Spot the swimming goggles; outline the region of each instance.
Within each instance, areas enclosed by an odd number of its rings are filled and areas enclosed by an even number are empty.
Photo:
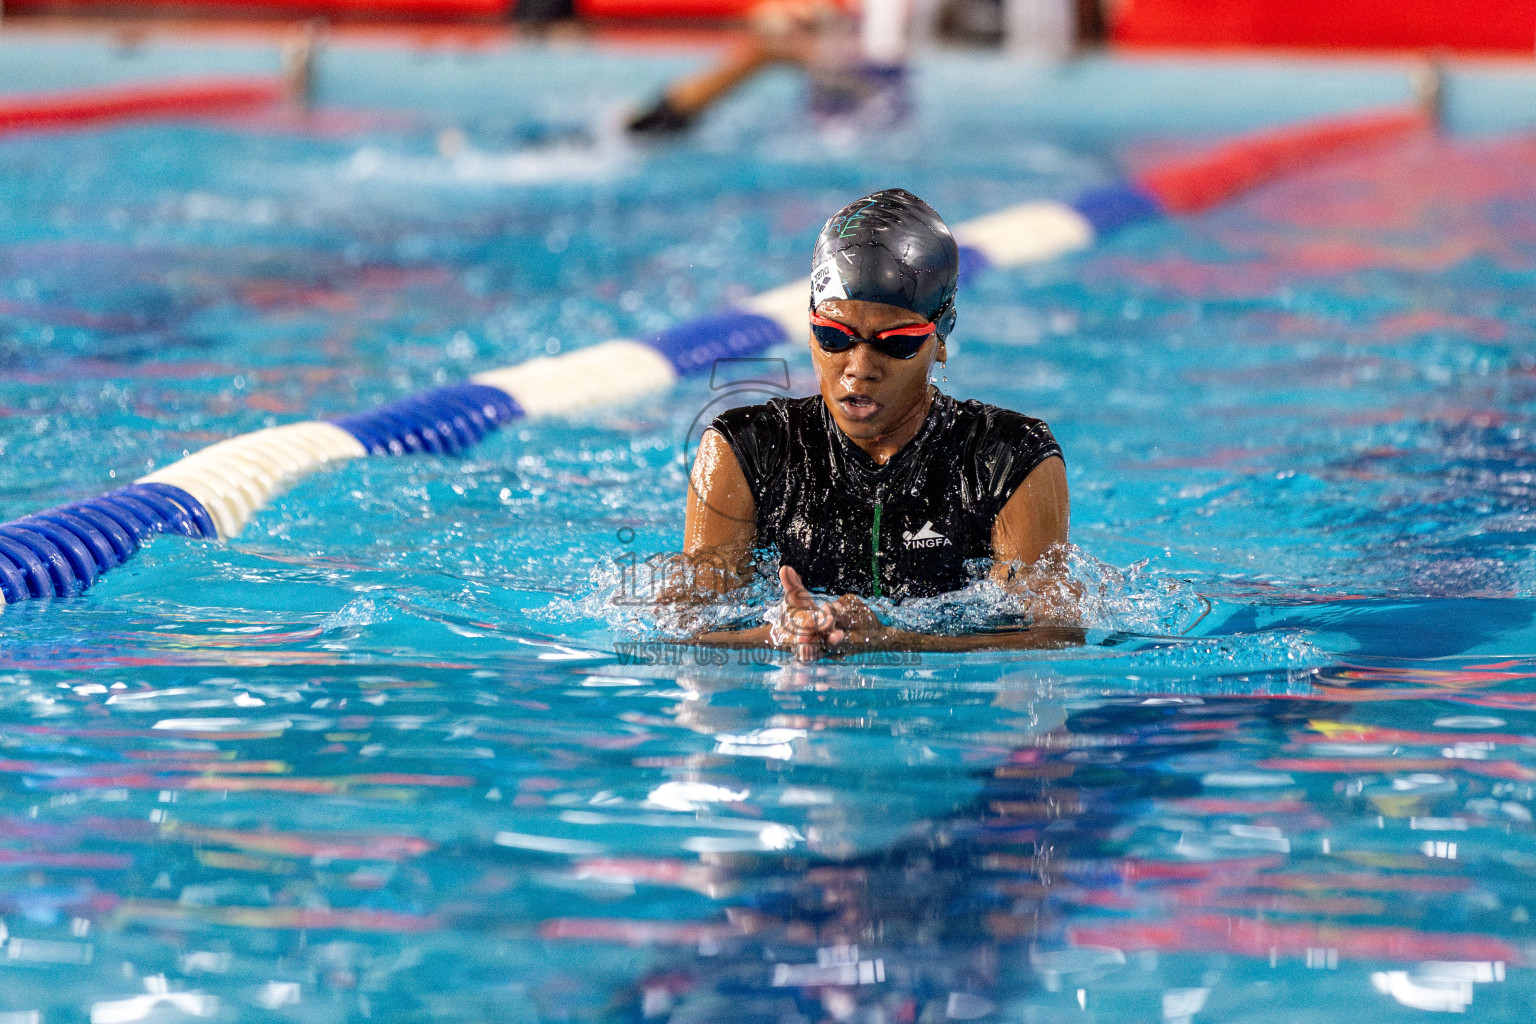
[[[829,353],[842,353],[861,341],[870,344],[880,353],[892,358],[904,360],[911,359],[921,350],[927,339],[936,329],[936,324],[928,322],[895,328],[880,332],[868,339],[857,336],[851,328],[839,322],[820,316],[813,309],[810,313],[811,331],[821,349]]]

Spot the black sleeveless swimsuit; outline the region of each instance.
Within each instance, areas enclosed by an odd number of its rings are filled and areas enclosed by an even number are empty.
[[[961,402],[939,393],[919,434],[882,466],[841,433],[819,395],[732,409],[711,423],[731,447],[751,489],[756,508],[756,545],[777,548],[783,564],[796,568],[807,587],[820,592],[901,599],[959,590],[972,581],[964,562],[990,556],[993,521],[1029,473],[1048,457],[1061,457],[1061,450],[1044,421],[975,401]]]

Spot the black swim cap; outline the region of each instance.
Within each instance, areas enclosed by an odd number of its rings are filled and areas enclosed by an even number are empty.
[[[811,308],[828,299],[850,299],[877,302],[912,310],[934,322],[941,341],[951,332],[955,321],[954,297],[958,280],[959,263],[958,248],[950,232],[938,214],[922,200],[901,188],[880,191],[849,204],[829,219],[819,235],[813,254]]]

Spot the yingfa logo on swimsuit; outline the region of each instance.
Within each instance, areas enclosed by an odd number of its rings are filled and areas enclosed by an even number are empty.
[[[934,548],[953,544],[950,540],[933,529],[932,521],[926,521],[922,528],[915,532],[909,531],[904,531],[902,536],[908,548]]]

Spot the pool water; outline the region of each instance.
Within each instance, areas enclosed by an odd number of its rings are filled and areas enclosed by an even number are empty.
[[[1046,418],[1066,449],[1081,577],[1094,585],[1088,644],[1069,650],[788,666],[646,647],[648,620],[623,603],[624,570],[679,543],[689,430],[740,387],[705,380],[576,422],[526,422],[458,459],[365,460],[301,483],[228,544],[163,537],[79,598],[8,606],[0,616],[0,1023],[152,1020],[1110,1022],[1413,1020],[1430,1011],[1523,1022],[1536,1010],[1536,805],[1535,450],[1536,141],[1497,119],[1529,81],[1474,69],[1452,83],[1461,132],[1357,155],[1307,171],[1202,218],[1138,227],[1070,260],[982,276],[965,295],[945,389]],[[762,81],[684,144],[635,150],[612,130],[622,106],[701,58],[596,48],[417,54],[339,47],[322,67],[320,112],[0,139],[0,519],[95,494],[232,433],[369,406],[481,370],[675,323],[801,275],[821,219],[853,195],[900,183],[956,221],[1032,197],[1070,197],[1135,162],[1200,148],[1203,136],[1406,95],[1402,68],[1085,63],[1060,72],[950,55],[922,64],[915,124],[883,140],[806,136],[790,77]],[[792,392],[810,390],[808,357],[778,352]],[[178,59],[154,48],[112,55],[127,71]]]

